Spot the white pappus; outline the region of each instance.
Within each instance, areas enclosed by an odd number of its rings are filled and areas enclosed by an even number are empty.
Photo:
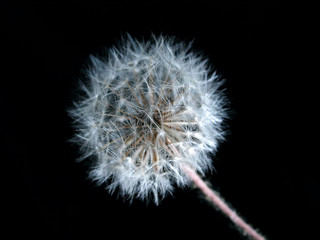
[[[69,112],[74,121],[74,126],[77,132],[74,139],[80,145],[83,152],[82,160],[91,156],[92,166],[90,177],[100,184],[107,182],[107,188],[112,192],[118,188],[121,194],[125,197],[131,198],[136,197],[147,200],[151,199],[157,204],[167,193],[172,192],[174,186],[184,186],[190,183],[191,179],[184,169],[191,168],[203,175],[206,171],[212,167],[212,160],[208,154],[216,151],[219,141],[223,139],[224,134],[223,121],[227,116],[226,111],[226,101],[221,89],[222,82],[217,75],[208,65],[206,60],[198,54],[192,52],[191,45],[178,42],[173,38],[153,36],[150,41],[139,42],[128,35],[117,48],[111,48],[105,58],[91,56],[91,65],[87,71],[87,82],[81,85],[83,95],[80,100],[74,103],[74,107]]]

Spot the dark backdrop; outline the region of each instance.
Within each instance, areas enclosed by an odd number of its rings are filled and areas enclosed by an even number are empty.
[[[316,180],[316,170],[313,157],[301,149],[303,139],[299,134],[304,131],[301,122],[307,114],[301,100],[303,90],[301,80],[297,76],[297,66],[304,61],[299,55],[306,43],[304,26],[290,1],[244,1],[213,3],[194,1],[183,1],[179,4],[174,4],[170,1],[155,3],[136,1],[87,2],[71,1],[64,3],[49,1],[2,2],[3,16],[3,55],[5,60],[1,82],[1,133],[3,164],[9,163],[9,167],[2,168],[9,194],[2,195],[9,203],[3,206],[8,213],[5,221],[11,234],[22,234],[26,236],[57,237],[128,238],[178,238],[189,237],[192,233],[196,238],[229,239],[243,239],[232,226],[229,221],[205,202],[196,189],[178,189],[158,206],[146,205],[138,200],[131,204],[114,195],[110,196],[102,187],[98,187],[87,179],[87,168],[84,163],[76,163],[75,159],[79,156],[78,149],[67,141],[74,134],[66,110],[72,104],[74,87],[83,75],[82,69],[86,66],[90,54],[100,53],[104,47],[111,47],[127,32],[138,38],[148,38],[151,33],[177,36],[181,40],[187,41],[194,40],[194,48],[204,54],[226,80],[225,85],[233,113],[232,118],[228,121],[230,133],[214,158],[215,172],[207,178],[228,202],[255,227],[271,239],[289,239],[294,236],[303,239],[315,230],[317,222],[309,218],[319,210],[319,184]]]

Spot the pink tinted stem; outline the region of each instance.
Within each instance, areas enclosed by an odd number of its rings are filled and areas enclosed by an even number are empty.
[[[210,200],[214,205],[232,221],[233,221],[236,226],[241,230],[242,230],[243,234],[254,240],[265,240],[265,238],[254,229],[239,216],[234,210],[230,208],[222,198],[213,190],[208,187],[208,186],[202,179],[195,171],[188,168],[185,169],[186,172],[190,177],[193,181]]]

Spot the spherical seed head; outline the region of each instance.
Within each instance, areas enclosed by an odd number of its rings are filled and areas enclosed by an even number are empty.
[[[192,53],[190,44],[176,43],[173,38],[159,37],[153,36],[152,40],[145,42],[139,42],[128,36],[126,40],[122,40],[120,47],[109,50],[107,58],[99,58],[91,56],[92,63],[87,73],[89,82],[81,87],[84,93],[82,100],[78,101],[70,112],[73,118],[77,132],[75,139],[81,146],[84,153],[82,159],[92,156],[93,167],[89,176],[101,183],[108,182],[107,188],[112,192],[118,187],[123,196],[131,198],[136,197],[148,200],[152,198],[156,204],[167,193],[172,191],[174,185],[183,186],[189,183],[189,178],[183,169],[192,168],[203,174],[208,169],[212,166],[208,152],[214,153],[219,141],[223,139],[224,132],[222,128],[222,122],[226,116],[225,107],[225,100],[220,90],[221,83],[216,74],[212,73],[205,60],[199,55]]]

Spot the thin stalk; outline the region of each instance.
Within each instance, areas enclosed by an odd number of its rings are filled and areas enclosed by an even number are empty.
[[[189,168],[185,168],[186,173],[187,173],[196,185],[208,198],[215,207],[216,207],[231,220],[240,231],[249,238],[255,240],[265,240],[265,237],[264,237],[260,234],[241,218],[234,210],[230,208],[224,200],[219,196],[217,192],[216,192],[210,188],[208,186],[197,173],[193,170]]]

